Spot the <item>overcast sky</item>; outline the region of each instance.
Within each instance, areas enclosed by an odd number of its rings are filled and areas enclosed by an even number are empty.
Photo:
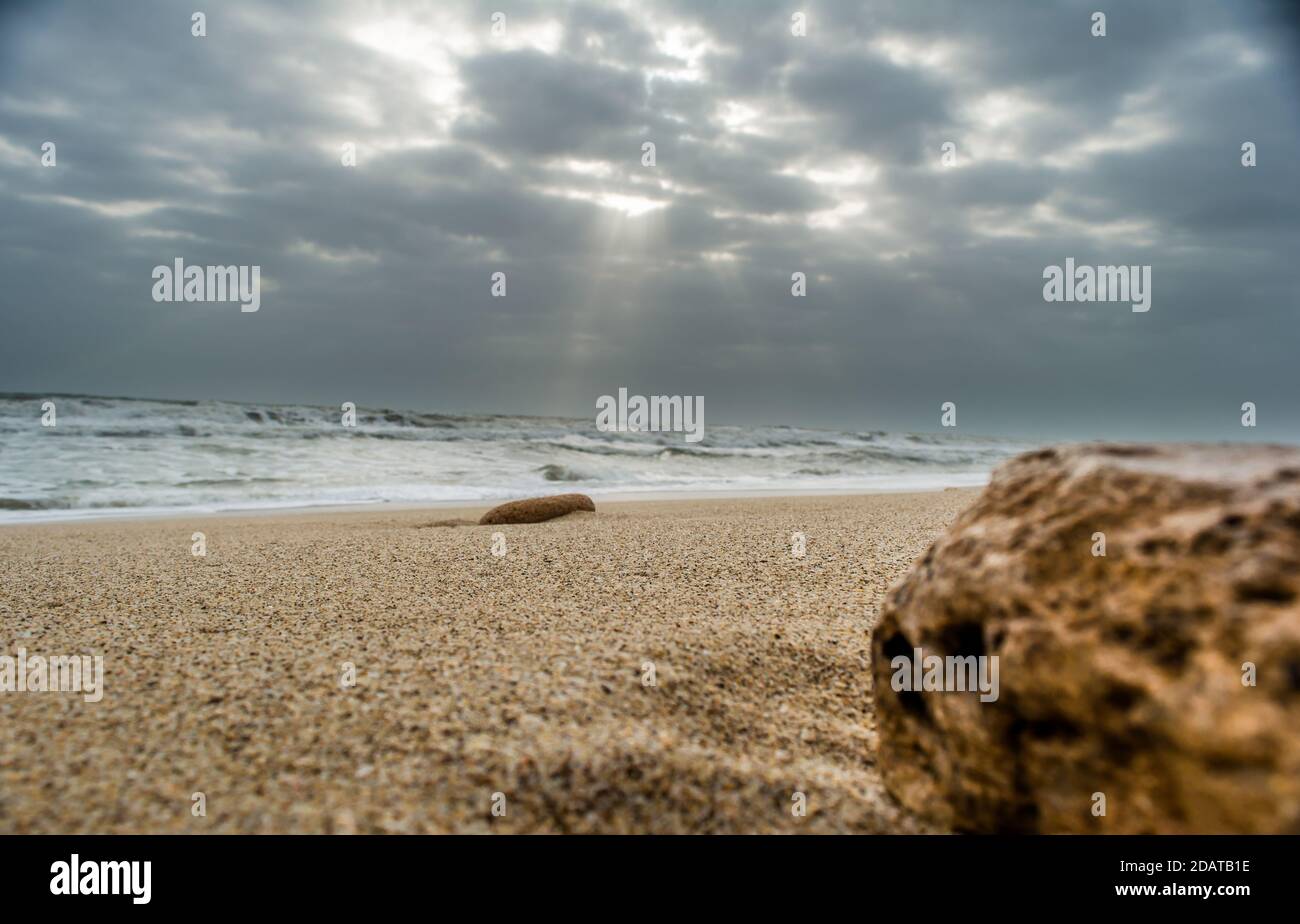
[[[8,4],[0,21],[0,390],[339,404],[591,416],[601,393],[703,394],[708,421],[937,430],[940,402],[955,401],[962,431],[1031,437],[1300,438],[1300,82],[1294,33],[1256,2],[836,2],[430,3],[169,2]],[[188,263],[261,265],[262,306],[153,302],[152,268],[180,257]],[[1043,267],[1065,262],[1152,266],[1151,311],[1134,314],[1126,303],[1045,303]],[[1242,401],[1257,402],[1259,428],[1240,428]],[[192,7],[206,11],[207,37],[191,36]],[[808,296],[791,296],[791,273],[807,273]],[[1106,37],[1091,35],[1094,9],[1107,12]],[[1242,167],[1242,142],[1256,143],[1258,166]],[[57,166],[41,166],[41,144],[56,142]],[[807,36],[791,35],[792,12],[806,12]],[[506,298],[489,293],[495,271],[507,274]],[[643,142],[656,144],[656,166],[642,166]],[[357,166],[341,164],[344,144],[356,144]],[[505,36],[492,35],[493,12],[505,13]],[[956,164],[941,162],[943,143],[956,144]]]

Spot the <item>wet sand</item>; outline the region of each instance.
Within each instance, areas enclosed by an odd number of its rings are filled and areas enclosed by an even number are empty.
[[[875,734],[870,702],[870,629],[884,592],[978,492],[953,490],[921,494],[599,503],[597,512],[527,526],[433,526],[434,521],[477,518],[484,509],[171,518],[0,527],[0,655],[101,655],[105,670],[103,700],[92,704],[76,693],[0,692],[0,833],[401,832],[910,832],[927,830],[886,796],[874,763]],[[791,534],[806,534],[806,554],[793,556]],[[206,556],[191,554],[195,531],[205,533]],[[493,533],[504,534],[505,555],[493,555]],[[194,794],[203,793],[206,815],[193,814]]]

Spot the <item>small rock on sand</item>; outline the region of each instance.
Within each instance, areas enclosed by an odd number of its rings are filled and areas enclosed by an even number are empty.
[[[591,498],[583,494],[571,493],[510,502],[493,508],[485,513],[479,521],[479,525],[515,524],[522,523],[537,523],[578,511],[595,512],[595,506]]]

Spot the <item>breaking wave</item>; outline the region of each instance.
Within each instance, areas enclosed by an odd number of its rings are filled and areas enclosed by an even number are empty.
[[[214,401],[164,401],[73,395],[0,394],[0,520],[29,520],[81,515],[194,511],[390,502],[407,504],[490,501],[553,491],[557,484],[594,494],[839,490],[905,490],[982,484],[995,464],[1031,446],[1006,440],[951,435],[828,430],[781,426],[707,426],[703,443],[685,443],[681,433],[601,433],[587,420],[501,415],[458,415],[385,409],[357,409],[356,427],[342,427],[340,409],[306,405],[267,405]],[[41,427],[41,404],[50,399],[56,402],[57,427]]]

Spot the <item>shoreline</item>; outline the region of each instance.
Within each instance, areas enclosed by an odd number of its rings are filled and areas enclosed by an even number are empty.
[[[484,511],[507,501],[571,492],[556,488],[543,493],[482,500],[454,500],[411,503],[403,502],[360,502],[353,504],[330,503],[214,509],[201,508],[133,508],[116,508],[40,511],[21,518],[7,518],[0,511],[0,528],[69,524],[150,522],[183,519],[207,519],[385,513],[405,513],[422,511],[451,512]],[[987,484],[987,474],[981,483],[927,486],[869,487],[853,490],[841,488],[813,489],[742,489],[723,491],[658,491],[598,493],[586,492],[597,504],[664,503],[742,499],[772,499],[812,497],[845,498],[880,495],[941,493],[947,491],[979,491]]]

